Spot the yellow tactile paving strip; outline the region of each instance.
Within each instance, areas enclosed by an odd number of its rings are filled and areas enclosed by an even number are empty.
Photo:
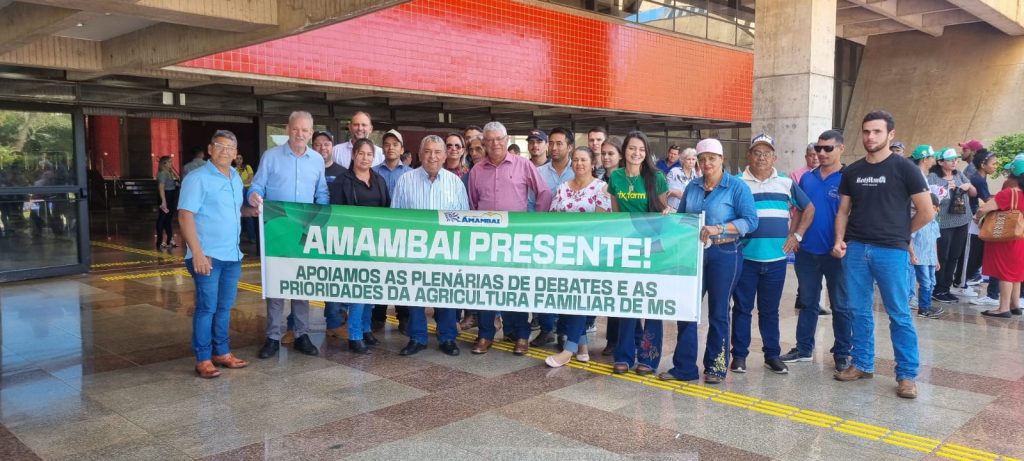
[[[813,411],[694,383],[660,380],[652,375],[641,376],[631,372],[624,374],[613,374],[611,364],[592,361],[583,363],[573,360],[566,366],[681,394],[770,415],[803,424],[826,428],[855,437],[898,446],[958,461],[1021,461],[1017,459],[938,440],[901,432],[840,417]],[[185,269],[117,275],[102,277],[104,281],[119,280],[134,280],[172,275],[189,275]],[[547,349],[530,348],[527,357],[542,360],[555,353]],[[104,247],[141,254],[158,253],[99,242]],[[262,286],[246,282],[239,282],[240,289],[262,295]],[[512,343],[497,340],[491,348],[511,353],[515,347]],[[462,331],[456,339],[473,344],[476,335]],[[311,301],[309,305],[323,308],[323,302]],[[397,319],[389,315],[388,322],[397,326]],[[248,263],[242,267],[259,267],[260,263]],[[435,326],[428,325],[429,333],[435,333]]]

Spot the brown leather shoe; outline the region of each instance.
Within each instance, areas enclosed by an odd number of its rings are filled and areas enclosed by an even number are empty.
[[[842,371],[834,373],[834,379],[841,381],[853,381],[861,379],[869,379],[873,378],[873,373],[864,372],[853,366],[851,366]]]
[[[618,374],[624,374],[628,372],[630,368],[628,364],[624,363],[615,363],[613,366],[613,373]]]
[[[339,328],[326,329],[326,336],[330,337],[341,338],[347,338],[347,328],[343,327],[337,327]]]
[[[198,363],[195,367],[195,370],[200,377],[206,379],[211,379],[220,376],[220,372],[209,359]]]
[[[516,343],[513,351],[514,355],[521,356],[525,355],[529,349],[529,343],[527,339],[517,339]]]
[[[479,355],[487,353],[491,346],[493,341],[482,338],[478,338],[477,341],[471,351],[472,354]]]
[[[915,381],[908,379],[899,380],[896,392],[899,397],[907,399],[916,399],[918,395],[917,387]]]
[[[471,314],[466,316],[459,324],[460,329],[464,331],[474,328],[478,325],[478,319],[476,315]]]
[[[295,335],[293,331],[290,330],[286,332],[286,334],[281,338],[280,343],[283,344],[290,344],[294,343],[295,339]]]
[[[248,364],[247,360],[240,359],[230,353],[220,356],[213,356],[212,360],[213,364],[231,369],[237,369],[246,367]]]

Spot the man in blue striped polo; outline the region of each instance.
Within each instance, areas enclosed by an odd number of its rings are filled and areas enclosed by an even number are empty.
[[[732,360],[729,370],[739,373],[746,373],[746,358],[749,353],[752,314],[756,300],[766,368],[777,374],[788,374],[788,367],[780,360],[781,348],[779,341],[779,306],[786,276],[786,255],[797,249],[804,233],[813,220],[814,208],[809,199],[791,178],[779,174],[774,165],[777,158],[773,138],[763,133],[753,137],[747,153],[748,167],[739,175],[752,190],[758,215],[758,228],[745,237],[743,251],[744,263],[735,289],[732,328]],[[792,221],[790,217],[791,207],[795,210]]]

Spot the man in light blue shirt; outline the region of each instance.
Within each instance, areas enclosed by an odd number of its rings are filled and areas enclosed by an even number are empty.
[[[247,199],[250,205],[259,208],[264,199],[302,203],[329,204],[329,198],[325,176],[325,164],[322,157],[307,145],[313,133],[313,118],[308,112],[297,111],[290,115],[288,125],[288,142],[284,145],[269,149],[262,155],[257,172],[252,182]],[[284,299],[267,298],[267,338],[259,353],[259,358],[270,358],[278,352],[284,329]],[[318,350],[308,337],[309,304],[307,300],[291,300],[291,306],[295,321],[295,349],[304,354],[317,356]]]
[[[414,169],[404,164],[401,160],[401,156],[404,151],[404,142],[400,133],[396,130],[390,130],[384,134],[382,141],[384,148],[384,162],[372,168],[383,177],[388,187],[390,194],[394,195],[395,187],[400,177]]]
[[[230,353],[228,334],[231,310],[237,293],[237,284],[241,274],[241,262],[243,255],[239,248],[240,225],[243,183],[238,173],[231,165],[237,151],[237,139],[232,132],[221,130],[215,133],[209,146],[211,161],[195,169],[183,180],[178,208],[181,232],[187,244],[185,264],[195,283],[195,311],[193,325],[192,345],[197,359],[196,372],[203,378],[214,378],[220,375],[217,365],[229,368],[242,368],[248,364]]]
[[[469,210],[468,195],[461,179],[443,168],[446,153],[444,141],[438,136],[431,135],[424,138],[421,143],[420,158],[422,166],[404,175],[399,179],[392,196],[392,208],[439,210]],[[441,351],[450,356],[459,355],[460,351],[455,341],[458,331],[456,309],[444,308],[434,308],[434,317],[437,327],[438,339]],[[409,307],[409,320],[408,333],[410,340],[400,353],[404,356],[413,355],[425,349],[427,344],[427,324],[424,307]]]
[[[556,194],[561,185],[573,179],[575,175],[571,166],[570,153],[574,150],[575,138],[571,130],[560,127],[556,127],[548,132],[548,156],[551,161],[537,168],[538,172],[548,186],[552,194]],[[555,329],[560,334],[564,333],[564,325],[559,325],[557,314],[534,314],[541,331],[529,345],[536,347],[541,347],[555,342]],[[550,210],[545,209],[540,211],[545,212]]]

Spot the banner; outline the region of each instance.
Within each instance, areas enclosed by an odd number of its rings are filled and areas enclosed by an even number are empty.
[[[262,216],[263,288],[265,297],[375,304],[384,304],[694,321],[700,317],[703,248],[698,238],[703,215],[638,213],[531,213],[479,211],[437,211],[306,204],[265,201]]]

